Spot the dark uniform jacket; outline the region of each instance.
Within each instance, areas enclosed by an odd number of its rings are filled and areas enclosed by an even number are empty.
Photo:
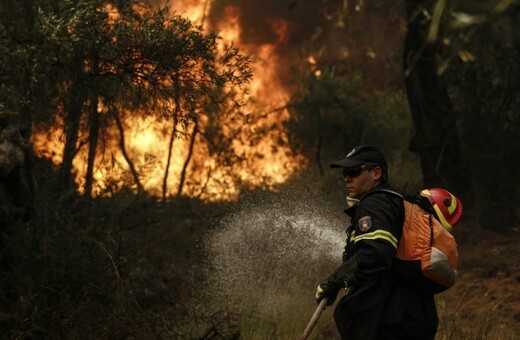
[[[346,210],[352,221],[346,231],[347,235],[342,267],[348,268],[348,273],[345,277],[345,283],[350,292],[337,303],[334,315],[337,327],[342,338],[351,340],[358,339],[433,339],[437,326],[437,317],[433,295],[425,296],[405,289],[392,272],[392,265],[401,236],[404,219],[404,207],[402,198],[377,189],[391,189],[385,184],[364,195],[357,205]]]

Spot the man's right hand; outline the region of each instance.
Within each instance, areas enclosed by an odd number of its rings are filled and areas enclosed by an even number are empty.
[[[327,306],[329,306],[333,304],[337,296],[340,289],[333,281],[329,280],[319,285],[318,286],[316,290],[315,297],[318,304],[320,303],[320,302],[323,298],[327,298]]]
[[[347,289],[358,284],[358,280],[355,274],[357,271],[357,259],[353,256],[337,268],[333,274],[323,283],[322,283],[317,287],[315,297],[318,305],[323,298],[327,297],[327,306],[332,305],[337,296],[340,289],[343,288]]]

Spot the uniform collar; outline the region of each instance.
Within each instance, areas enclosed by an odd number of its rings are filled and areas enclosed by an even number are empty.
[[[370,191],[364,195],[359,199],[359,202],[364,198],[372,193],[381,189],[390,189],[390,187],[388,183],[380,183],[380,184]],[[354,215],[356,210],[359,203],[351,206],[344,210],[344,213],[348,215],[349,217],[353,218]]]

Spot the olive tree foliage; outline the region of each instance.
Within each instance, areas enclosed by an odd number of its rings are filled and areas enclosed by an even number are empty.
[[[248,57],[241,54],[234,46],[222,44],[220,38],[215,32],[205,33],[202,28],[181,17],[169,14],[168,8],[152,9],[139,1],[102,1],[98,0],[60,1],[49,0],[41,2],[12,2],[29,15],[23,26],[31,34],[17,31],[0,31],[7,44],[6,57],[11,64],[2,64],[6,68],[21,61],[18,66],[21,70],[16,77],[4,76],[1,84],[22,96],[32,109],[26,118],[39,129],[62,123],[64,134],[63,160],[61,165],[62,185],[68,189],[72,183],[72,162],[81,147],[88,146],[88,164],[84,192],[89,195],[92,189],[96,155],[105,154],[108,138],[117,131],[119,146],[127,162],[138,191],[143,190],[138,173],[125,149],[124,121],[131,115],[148,116],[167,122],[171,126],[168,165],[174,140],[182,136],[188,137],[200,133],[210,139],[216,134],[207,133],[205,124],[216,116],[241,115],[242,95],[251,76]],[[21,111],[13,102],[2,98],[3,102],[13,106],[13,111]],[[23,35],[27,41],[20,42],[17,35]],[[9,6],[3,6],[2,11],[6,14]],[[168,170],[165,168],[165,184]]]

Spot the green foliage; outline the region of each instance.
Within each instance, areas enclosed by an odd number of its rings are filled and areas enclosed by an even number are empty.
[[[359,111],[357,106],[361,83],[361,79],[359,75],[349,78],[345,71],[338,67],[330,67],[322,70],[319,76],[312,72],[300,74],[296,81],[300,87],[294,94],[289,106],[292,116],[285,124],[289,137],[289,144],[293,150],[318,163],[318,167],[321,167],[322,157],[328,157],[344,154],[356,140],[360,140],[365,127],[363,117],[364,112]]]
[[[393,93],[376,92],[372,94],[368,94],[362,99],[361,108],[366,113],[365,120],[366,127],[363,138],[359,143],[368,143],[379,145],[385,153],[389,167],[389,174],[390,182],[394,187],[409,193],[412,193],[421,188],[422,176],[418,157],[410,152],[409,153],[408,146],[412,132],[411,126],[412,126],[408,104],[405,95],[399,92]]]
[[[312,166],[317,163],[318,169],[323,173],[323,164],[344,156],[354,145],[367,144],[380,145],[388,158],[391,182],[398,188],[416,188],[420,180],[420,171],[416,158],[407,151],[411,130],[410,115],[406,99],[401,92],[367,92],[363,85],[361,75],[350,75],[339,67],[324,67],[318,77],[313,72],[299,78],[300,89],[292,98],[290,109],[293,114],[286,124],[289,136],[289,145],[295,152],[305,155]]]

